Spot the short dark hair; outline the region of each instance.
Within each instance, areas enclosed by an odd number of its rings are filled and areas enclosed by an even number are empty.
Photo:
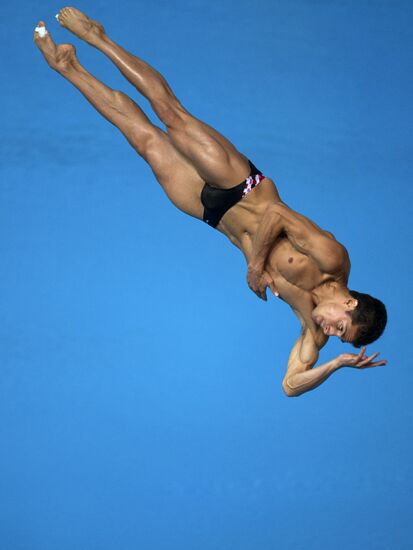
[[[385,305],[378,299],[366,294],[351,290],[349,290],[350,295],[354,298],[358,300],[358,306],[353,310],[348,312],[351,318],[353,326],[358,328],[356,339],[351,342],[354,347],[359,348],[367,345],[378,339],[382,334],[387,323],[387,313]]]

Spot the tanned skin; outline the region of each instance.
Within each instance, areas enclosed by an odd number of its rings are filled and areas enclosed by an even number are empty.
[[[260,298],[266,299],[266,288],[291,306],[301,325],[301,333],[291,351],[283,384],[286,395],[297,396],[318,386],[334,372],[344,366],[363,368],[385,365],[385,360],[373,362],[379,353],[367,357],[364,348],[357,354],[344,354],[314,369],[320,351],[330,336],[337,336],[346,342],[355,338],[357,331],[348,313],[357,306],[357,301],[349,293],[347,285],[350,269],[348,252],[333,236],[302,215],[294,211],[283,202],[273,181],[267,177],[258,186],[224,215],[217,227],[245,256],[248,266],[247,280],[250,287]],[[241,153],[221,134],[189,113],[177,99],[163,76],[145,62],[128,52],[108,37],[102,25],[74,8],[63,8],[58,15],[59,23],[78,37],[105,54],[147,100],[167,130],[154,126],[136,103],[122,92],[112,90],[85,70],[77,59],[74,46],[67,44],[56,45],[48,33],[42,38],[35,31],[34,40],[50,67],[75,86],[98,111],[121,131],[134,149],[149,163],[156,178],[174,205],[189,215],[202,220],[204,210],[199,196],[206,181],[219,188],[230,188],[247,178],[250,171],[247,157]],[[37,27],[45,27],[44,22],[40,21]]]

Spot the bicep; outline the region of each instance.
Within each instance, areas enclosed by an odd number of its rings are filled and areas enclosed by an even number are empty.
[[[290,353],[288,361],[287,371],[285,377],[285,379],[291,375],[311,369],[317,362],[319,355],[319,350],[309,329],[308,328],[304,328],[300,336],[295,343]]]

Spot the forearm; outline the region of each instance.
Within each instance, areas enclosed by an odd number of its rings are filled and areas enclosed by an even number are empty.
[[[271,248],[274,243],[284,230],[283,218],[273,205],[267,209],[262,219],[254,237],[251,255],[249,261],[249,265],[256,270],[263,270],[267,258]]]
[[[283,387],[286,394],[290,397],[298,396],[319,386],[337,370],[342,367],[336,359],[327,362],[327,363],[303,372],[293,374],[286,378],[283,383]]]

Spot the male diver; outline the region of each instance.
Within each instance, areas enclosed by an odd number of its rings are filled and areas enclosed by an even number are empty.
[[[122,132],[131,145],[149,164],[156,178],[173,204],[187,214],[204,221],[225,235],[244,253],[248,266],[247,280],[250,287],[260,298],[266,299],[266,287],[291,306],[301,325],[301,332],[290,353],[287,370],[282,385],[287,396],[297,396],[318,386],[340,367],[347,366],[363,369],[387,364],[385,360],[373,362],[379,353],[367,356],[365,347],[357,354],[346,353],[314,369],[320,350],[331,335],[360,348],[376,340],[385,328],[387,317],[384,304],[371,296],[347,289],[350,261],[346,248],[329,233],[304,216],[289,208],[281,199],[274,182],[257,168],[221,134],[189,113],[177,99],[163,76],[142,60],[128,52],[109,38],[102,25],[76,9],[62,8],[56,17],[60,25],[105,54],[133,86],[148,99],[155,113],[166,127],[165,131],[151,123],[139,106],[122,92],[113,90],[95,78],[79,64],[73,44],[55,45],[42,20],[35,29],[34,40],[50,67],[74,85],[99,112]]]

